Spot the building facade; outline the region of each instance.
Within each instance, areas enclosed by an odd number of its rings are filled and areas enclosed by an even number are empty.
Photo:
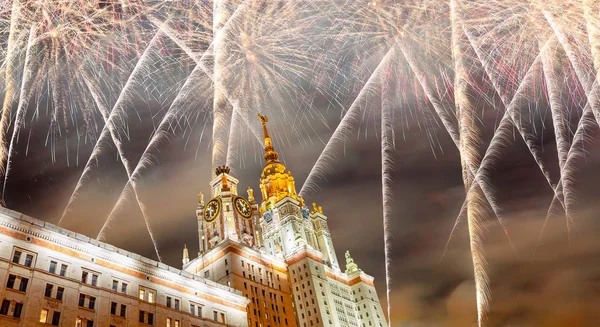
[[[201,193],[196,213],[199,233],[200,255],[191,261],[184,256],[184,270],[188,272],[240,290],[249,300],[247,322],[250,327],[296,326],[359,327],[383,327],[387,325],[373,282],[373,278],[360,270],[346,251],[344,270],[340,267],[324,213],[322,208],[313,203],[312,210],[305,206],[304,200],[296,192],[294,178],[284,164],[279,161],[267,128],[268,118],[258,115],[262,122],[265,141],[265,165],[260,177],[261,203],[256,202],[252,189],[248,189],[246,198],[239,194],[237,188],[238,180],[231,176],[228,167],[216,168],[215,178],[211,183],[211,198],[205,203]]]
[[[187,327],[247,326],[246,309],[248,302],[247,298],[234,289],[162,264],[158,262],[32,218],[0,207],[0,281],[1,285],[0,326],[50,326],[101,327],[150,326]]]

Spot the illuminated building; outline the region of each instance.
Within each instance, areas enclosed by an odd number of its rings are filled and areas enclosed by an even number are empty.
[[[137,326],[198,327],[247,326],[246,311],[247,299],[235,290],[155,261],[18,213],[0,207],[0,282],[2,286],[0,297],[0,327],[37,326],[114,327]]]
[[[317,326],[338,327],[382,327],[387,326],[373,283],[373,278],[360,270],[347,251],[345,269],[341,270],[322,208],[313,203],[312,210],[306,207],[303,198],[297,195],[293,176],[278,159],[267,128],[267,118],[259,115],[262,122],[265,139],[265,165],[260,177],[261,203],[255,201],[253,192],[249,187],[247,199],[240,195],[237,188],[238,180],[231,176],[228,167],[216,168],[216,176],[211,183],[211,197],[205,204],[203,195],[199,193],[199,203],[196,211],[199,231],[200,255],[191,261],[184,255],[184,271],[239,289],[250,300],[247,319],[250,327],[296,326],[303,327]]]

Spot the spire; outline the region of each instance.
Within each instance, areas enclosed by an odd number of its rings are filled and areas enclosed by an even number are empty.
[[[297,195],[294,178],[291,173],[284,164],[278,161],[278,154],[274,149],[267,127],[268,117],[259,114],[258,116],[262,123],[265,143],[265,152],[264,156],[266,163],[261,174],[260,185],[263,200],[260,210],[262,214],[270,203],[274,204],[285,197],[290,197],[298,201],[303,205],[303,201],[301,197]]]
[[[269,163],[277,162],[278,157],[278,153],[274,151],[274,150],[270,136],[267,127],[268,118],[267,117],[260,114],[258,114],[259,119],[261,120],[263,129],[265,145],[265,152],[264,159]]]
[[[183,255],[183,257],[182,262],[184,266],[190,262],[189,257],[188,249],[187,248],[186,244],[184,244]]]

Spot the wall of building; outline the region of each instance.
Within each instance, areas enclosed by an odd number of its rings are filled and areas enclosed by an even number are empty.
[[[92,321],[91,326],[166,326],[169,319],[172,327],[209,326],[247,326],[247,321],[245,309],[247,302],[245,297],[231,289],[131,253],[5,209],[0,210],[0,299],[8,304],[8,310],[0,310],[0,326],[51,326],[56,312],[61,315],[54,323],[61,326],[75,326],[80,320],[83,326],[88,326],[87,321]],[[27,286],[19,290],[20,283],[11,282],[15,278],[19,280],[28,279]],[[23,303],[22,312],[15,318],[15,307]],[[43,312],[47,312],[46,323],[39,322]],[[110,313],[113,301],[116,305],[115,315]],[[139,324],[141,310],[145,324]],[[125,306],[124,318],[121,315],[121,305]],[[21,253],[19,260],[15,258],[16,251]],[[194,315],[190,313],[191,305],[194,305]],[[197,306],[203,307],[199,316]],[[140,299],[142,289],[144,300]],[[87,275],[83,281],[85,271]]]
[[[297,326],[290,291],[289,281],[284,262],[249,248],[239,242],[228,240],[219,245],[214,249],[201,257],[194,260],[184,267],[185,270],[226,285],[231,285],[250,300],[248,307],[248,325],[254,327]]]

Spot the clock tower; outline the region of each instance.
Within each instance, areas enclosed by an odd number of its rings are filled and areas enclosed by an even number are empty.
[[[196,212],[198,221],[200,250],[201,253],[207,252],[226,239],[234,240],[245,244],[250,247],[257,247],[254,230],[254,222],[257,216],[257,212],[252,203],[245,198],[239,195],[237,187],[239,181],[230,175],[229,176],[230,169],[225,166],[217,167],[215,172],[216,176],[210,183],[212,196],[210,200],[205,204],[203,195],[199,193],[199,202]],[[252,195],[251,189],[248,195]]]

